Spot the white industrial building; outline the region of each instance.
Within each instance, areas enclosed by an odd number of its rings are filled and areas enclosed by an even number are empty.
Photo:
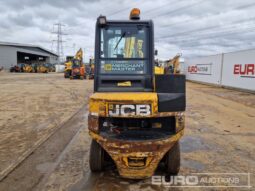
[[[58,55],[40,46],[25,44],[14,43],[4,42],[0,42],[0,68],[2,67],[7,70],[12,66],[16,65],[19,63],[26,63],[30,64],[35,63],[47,63],[56,64],[58,61]]]

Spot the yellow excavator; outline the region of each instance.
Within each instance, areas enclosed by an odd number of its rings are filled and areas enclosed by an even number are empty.
[[[163,66],[160,66],[158,62],[155,62],[155,65],[154,70],[155,74],[176,74],[180,73],[180,60],[181,54],[177,54],[175,57],[167,61],[167,64]]]
[[[81,48],[76,52],[76,53],[74,57],[67,60],[65,64],[64,77],[67,78],[73,78],[72,75],[73,67],[77,68],[79,64],[79,67],[82,63],[83,57],[83,52]],[[73,66],[74,65],[76,66]]]
[[[70,79],[79,79],[83,80],[85,77],[85,67],[83,63],[83,52],[81,48],[77,51],[77,52],[73,60],[72,61],[72,69]]]
[[[186,96],[185,89],[185,76],[179,73],[154,75],[154,35],[153,22],[150,20],[140,20],[140,10],[136,8],[130,12],[130,20],[107,20],[105,16],[99,16],[96,23],[95,44],[95,57],[94,92],[89,99],[89,107],[88,124],[89,134],[92,138],[89,161],[91,172],[99,172],[104,170],[105,166],[109,161],[113,161],[116,166],[121,177],[133,179],[141,179],[149,177],[153,175],[160,162],[165,166],[166,173],[174,175],[178,174],[180,167],[180,147],[179,140],[184,135],[185,121]]]
[[[176,56],[168,61],[166,66],[164,68],[164,73],[167,74],[179,74],[180,72],[180,60],[181,54],[177,54]]]

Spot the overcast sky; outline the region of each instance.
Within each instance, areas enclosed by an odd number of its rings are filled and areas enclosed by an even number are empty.
[[[58,28],[53,28],[54,24],[60,22],[65,25],[63,28],[63,33],[68,34],[63,36],[64,43],[63,44],[65,55],[73,55],[78,48],[82,47],[85,52],[85,61],[93,55],[94,47],[94,35],[96,18],[101,14],[107,16],[107,19],[127,19],[130,11],[133,7],[141,8],[141,19],[153,19],[155,27],[155,46],[159,53],[158,57],[162,59],[167,59],[172,57],[178,53],[182,53],[184,58],[207,55],[246,49],[255,48],[255,27],[255,0],[138,0],[134,1],[130,0],[47,0],[0,0],[0,41],[14,42],[19,43],[37,44],[49,49],[56,50],[56,43],[52,44],[52,40],[56,39],[55,35],[50,33]]]

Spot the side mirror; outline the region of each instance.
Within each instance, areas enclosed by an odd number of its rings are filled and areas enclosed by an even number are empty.
[[[159,55],[158,54],[158,50],[155,50],[154,53],[155,56]]]

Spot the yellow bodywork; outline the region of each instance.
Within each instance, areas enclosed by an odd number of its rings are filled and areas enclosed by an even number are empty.
[[[71,70],[72,68],[72,63],[73,62],[69,61],[65,63],[65,72],[67,70]]]
[[[180,60],[181,54],[177,54],[174,58],[170,59],[168,63],[167,62],[166,71],[165,73],[167,74],[171,74],[173,72],[173,74],[180,74]],[[170,71],[167,69],[171,66],[173,69],[173,71]]]
[[[117,86],[122,87],[131,87],[132,85],[131,81],[124,81],[126,82],[121,82],[117,83]]]
[[[158,112],[158,100],[157,93],[153,92],[144,93],[140,92],[125,93],[117,92],[112,92],[108,93],[95,93],[90,97],[89,104],[89,117],[88,121],[89,133],[92,138],[98,142],[111,157],[114,161],[118,169],[119,174],[123,177],[126,178],[138,179],[145,178],[152,176],[159,163],[163,157],[180,138],[184,132],[184,119],[183,112]],[[176,134],[170,135],[165,138],[141,141],[112,139],[105,137],[98,133],[99,117],[109,117],[108,108],[112,103],[121,104],[151,104],[151,115],[147,116],[139,116],[135,115],[129,116],[122,116],[120,117],[133,118],[149,117],[151,118],[156,117],[175,116],[176,128],[179,129]],[[130,159],[135,161],[135,167],[130,160]],[[138,160],[145,161],[145,166],[144,162],[140,164]]]
[[[109,93],[95,93],[90,97],[89,106],[89,110],[91,114],[99,116],[103,116],[107,117],[108,115],[107,110],[108,112],[108,107],[109,103],[124,103],[122,104],[131,103],[136,103],[143,104],[141,103],[151,104],[152,111],[152,115],[156,114],[157,112],[157,94],[153,92],[147,93],[139,93],[141,92],[135,93],[126,93],[128,92],[122,93],[113,92]],[[139,116],[132,116],[133,117],[141,117]],[[130,117],[130,116],[126,116],[126,117]],[[147,116],[150,117],[152,116]]]
[[[33,69],[31,65],[27,64],[26,63],[23,67],[23,71],[27,73],[29,73],[33,72]]]
[[[83,57],[83,52],[81,48],[77,51],[77,52],[74,58],[82,61]]]
[[[37,68],[37,72],[40,73],[48,73],[49,70],[46,66],[42,65],[38,65]]]
[[[164,74],[164,67],[155,66],[154,69],[154,73],[157,74]]]

